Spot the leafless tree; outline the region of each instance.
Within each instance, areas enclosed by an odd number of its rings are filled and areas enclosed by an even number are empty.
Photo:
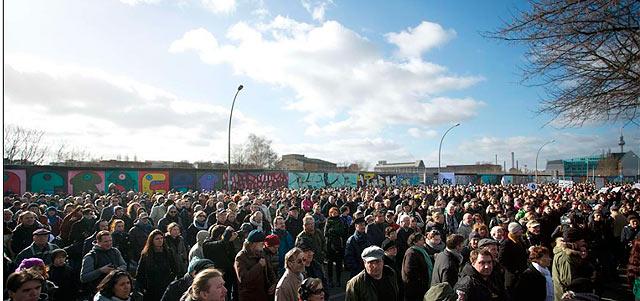
[[[93,159],[92,155],[85,147],[71,146],[65,141],[61,141],[58,145],[56,152],[55,151],[54,157],[57,162],[78,161],[88,161]]]
[[[41,130],[31,129],[16,125],[5,125],[3,130],[4,136],[3,154],[5,159],[11,163],[28,164],[39,164],[43,163],[48,153],[49,146],[44,141],[45,132]]]
[[[530,9],[518,13],[498,31],[486,34],[486,36],[528,45],[526,56],[528,63],[523,69],[523,83],[543,87],[546,93],[539,108],[539,113],[551,114],[555,123],[564,126],[581,126],[588,122],[614,122],[620,120],[632,120],[639,117],[638,108],[640,104],[640,0],[587,0],[577,1],[555,0],[528,0]]]
[[[272,149],[271,145],[272,141],[254,134],[250,134],[247,141],[244,145],[234,145],[232,155],[232,162],[241,166],[256,168],[273,168],[278,158],[277,153]]]

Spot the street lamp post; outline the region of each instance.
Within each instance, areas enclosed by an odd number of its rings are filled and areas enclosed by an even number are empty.
[[[450,127],[443,135],[440,142],[438,156],[438,178],[440,178],[441,164],[441,151],[442,143],[445,137],[449,131],[456,127],[460,125],[460,123],[456,123],[456,124]]]
[[[551,143],[555,142],[555,140],[551,140],[543,144],[538,150],[536,155],[535,166],[535,180],[537,184],[538,182],[538,160],[539,154],[543,147]]]
[[[228,133],[228,167],[227,180],[227,184],[228,192],[231,193],[231,145],[230,141],[231,135],[231,128],[232,116],[235,103],[238,93],[243,89],[243,85],[239,85],[235,94],[233,100],[230,112],[229,122]]]

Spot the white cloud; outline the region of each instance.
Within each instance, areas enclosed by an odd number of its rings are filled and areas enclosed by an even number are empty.
[[[413,137],[416,138],[434,138],[436,137],[438,133],[436,130],[430,129],[410,128],[408,130],[408,134]]]
[[[7,55],[4,67],[5,81],[5,122],[43,130],[56,140],[65,140],[74,145],[89,145],[94,155],[112,157],[117,154],[146,155],[140,159],[185,160],[206,160],[223,161],[226,155],[228,108],[181,98],[161,89],[124,77],[106,73],[100,70],[55,63],[29,56],[17,55]],[[270,136],[273,130],[244,115],[241,111],[235,111],[233,128],[235,143],[245,140],[249,133]]]
[[[135,6],[141,4],[156,4],[160,2],[162,0],[119,0],[123,3],[128,5]]]
[[[219,14],[229,14],[235,11],[236,7],[236,1],[234,0],[201,0],[202,5],[208,10],[214,13]]]
[[[440,24],[424,21],[416,27],[407,29],[398,33],[389,33],[385,35],[389,43],[395,44],[398,48],[397,55],[404,58],[418,58],[425,52],[433,48],[441,46],[456,36],[455,30],[451,29],[445,30]]]
[[[277,15],[270,23],[253,25],[241,22],[230,27],[226,36],[232,43],[220,44],[214,36],[202,28],[186,32],[182,37],[171,44],[169,51],[174,53],[192,50],[199,55],[203,62],[210,64],[230,64],[236,74],[247,76],[259,82],[291,89],[296,97],[286,108],[304,113],[303,119],[307,124],[306,133],[310,135],[346,135],[350,133],[373,134],[389,125],[402,124],[417,126],[434,125],[473,118],[484,103],[469,97],[463,98],[450,98],[437,95],[447,91],[463,89],[483,80],[481,76],[460,76],[449,73],[445,67],[418,59],[401,62],[386,61],[373,43],[337,22],[328,21],[316,26]]]
[[[309,12],[314,20],[322,22],[325,20],[325,16],[326,10],[329,5],[333,5],[333,0],[301,0],[302,4],[305,9]]]
[[[353,162],[361,160],[374,163],[383,158],[390,161],[410,161],[415,160],[414,155],[409,152],[403,145],[393,140],[378,138],[362,137],[364,138],[334,139],[325,143],[313,143],[291,144],[284,145],[274,143],[274,149],[281,154],[297,153],[304,154],[309,157],[324,159],[337,163],[346,162]]]

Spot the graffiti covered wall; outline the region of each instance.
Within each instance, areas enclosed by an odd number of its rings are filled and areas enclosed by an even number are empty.
[[[139,171],[139,179],[140,191],[149,195],[156,193],[164,193],[170,190],[169,174],[168,171]]]
[[[28,181],[27,190],[33,192],[49,194],[67,194],[67,172],[63,171],[53,170],[48,170],[27,170]]]
[[[138,181],[138,171],[122,170],[107,170],[105,173],[105,190],[107,190],[110,184],[114,183],[117,190],[122,191],[128,191],[132,190],[137,192],[139,188]]]
[[[90,191],[93,192],[101,192],[105,190],[105,171],[97,171],[86,170],[82,171],[68,171],[68,193],[71,195],[76,195],[81,193]]]
[[[3,194],[23,194],[26,190],[26,186],[27,181],[26,176],[26,170],[7,170],[5,169],[3,173]]]
[[[294,189],[306,188],[345,187],[356,187],[358,175],[354,173],[324,173],[302,172],[289,172],[288,187]]]
[[[233,173],[232,171],[232,190],[257,189],[273,189],[275,188],[286,187],[288,183],[288,175],[284,172],[245,172]],[[224,186],[227,181],[227,173],[223,173],[223,181],[220,181],[221,186]]]

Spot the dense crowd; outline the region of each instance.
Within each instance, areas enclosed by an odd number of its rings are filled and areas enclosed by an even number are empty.
[[[568,188],[548,183],[533,190],[523,185],[492,185],[286,189],[223,192],[169,192],[150,195],[134,191],[120,192],[112,185],[106,193],[87,192],[76,196],[49,195],[34,193],[4,196],[4,297],[13,300],[209,300],[271,301],[329,300],[329,288],[344,288],[346,300],[597,300],[608,283],[628,282],[636,296],[640,298],[640,190],[628,185],[605,191],[588,184],[578,184]],[[627,276],[621,279],[618,271],[626,268]]]

